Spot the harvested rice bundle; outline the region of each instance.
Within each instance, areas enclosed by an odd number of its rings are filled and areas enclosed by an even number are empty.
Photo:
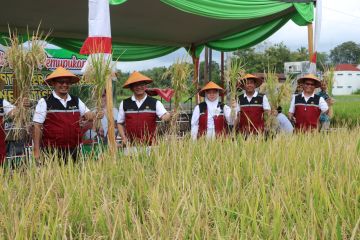
[[[230,101],[236,101],[237,91],[240,81],[243,81],[243,77],[245,76],[245,68],[244,70],[245,65],[240,58],[234,58],[230,59],[230,57],[227,62],[227,67],[225,75],[225,82],[227,83],[229,91],[230,97]],[[233,105],[235,104],[230,103],[231,109],[231,117],[234,121],[236,116],[236,106]],[[235,132],[236,126],[236,122],[235,120],[233,129]]]
[[[7,49],[5,53],[5,61],[4,68],[10,68],[14,73],[13,83],[14,87],[14,101],[15,105],[20,106],[16,110],[13,116],[13,138],[18,139],[23,137],[24,129],[28,129],[31,122],[31,109],[22,107],[30,100],[34,101],[37,99],[31,99],[32,85],[32,79],[35,74],[40,71],[45,64],[46,58],[45,46],[47,37],[44,33],[39,31],[40,25],[35,33],[33,31],[32,37],[28,32],[28,40],[25,44],[20,39],[16,31],[12,33],[9,28],[9,38],[7,38]]]
[[[329,96],[331,97],[333,96],[332,91],[335,79],[334,78],[334,73],[335,69],[334,67],[324,66],[324,70],[323,81],[325,81],[326,82]]]
[[[292,79],[288,78],[282,83],[279,82],[279,79],[274,71],[269,70],[265,75],[265,81],[260,88],[260,92],[266,94],[270,104],[272,111],[276,111],[277,108],[282,106],[290,101],[292,96],[291,85]],[[276,119],[276,114],[270,114],[267,118],[265,124],[266,128],[268,129],[270,133],[275,133],[278,127],[278,123]]]
[[[334,80],[334,75],[335,67],[331,66],[332,67],[326,66],[324,66],[324,69],[323,82],[324,80],[327,86],[327,92],[330,98],[334,97],[333,96],[332,91],[335,79]],[[331,118],[333,117],[333,105],[331,104],[330,103],[329,108],[328,116]],[[333,102],[333,99],[329,100]]]
[[[107,54],[99,53],[97,54],[91,54],[83,78],[84,83],[86,83],[92,86],[92,96],[93,96],[92,100],[97,112],[103,111],[103,106],[102,97],[105,92],[107,82],[111,76],[112,72],[112,59]],[[95,119],[94,122],[96,129],[100,128],[101,123],[100,119]]]
[[[175,63],[164,73],[163,78],[171,77],[171,84],[174,91],[174,110],[170,124],[170,129],[172,134],[177,134],[178,130],[177,120],[180,116],[181,111],[181,107],[180,103],[183,98],[189,93],[189,81],[191,81],[191,74],[193,71],[192,65],[187,61],[186,57],[182,57],[177,59]]]

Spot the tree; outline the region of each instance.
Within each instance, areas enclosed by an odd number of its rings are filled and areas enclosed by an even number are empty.
[[[262,52],[256,52],[255,48],[249,48],[245,49],[238,50],[233,54],[236,56],[238,56],[245,65],[244,67],[247,73],[263,72],[264,71],[264,67],[263,62],[264,57]]]
[[[360,62],[360,45],[352,41],[348,41],[341,44],[337,46],[333,49],[330,52],[330,57],[333,63],[338,64],[345,63],[352,64],[356,64]]]
[[[318,52],[317,55],[317,69],[323,72],[324,71],[324,67],[327,65],[331,65],[330,59],[329,58],[329,54],[325,52]]]
[[[294,52],[291,52],[290,57],[290,61],[307,61],[309,60],[309,56],[308,49],[305,47],[301,47]]]
[[[163,66],[164,67],[154,67],[154,68],[142,71],[140,72],[143,74],[146,76],[147,76],[153,80],[152,87],[164,88],[172,86],[171,85],[171,81],[170,76],[163,77],[165,72],[167,71],[167,68]]]
[[[271,45],[264,50],[264,52],[258,52],[253,48],[244,49],[236,51],[234,54],[242,59],[245,65],[245,71],[251,73],[268,71],[268,68],[274,69],[278,72],[284,72],[284,62],[290,61],[291,57],[291,52],[287,46],[283,43],[278,43],[280,44]]]
[[[211,81],[212,81],[218,84],[221,84],[220,73],[220,67],[218,63],[214,61],[212,61],[211,66],[211,79],[208,80]],[[200,64],[199,73],[199,77],[200,85],[202,86],[204,82],[204,67],[205,63],[203,60]]]
[[[291,53],[288,47],[282,42],[274,45],[265,50],[265,58],[263,63],[265,68],[264,68],[267,72],[268,67],[271,69],[275,69],[276,72],[280,73],[284,72],[284,62],[286,62],[290,61],[290,53]]]

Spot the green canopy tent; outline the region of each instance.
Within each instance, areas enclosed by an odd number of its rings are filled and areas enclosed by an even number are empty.
[[[112,42],[113,42],[113,57],[122,61],[134,61],[150,59],[168,54],[182,47],[187,48],[192,56],[196,70],[199,62],[199,56],[204,46],[221,51],[230,51],[252,46],[266,39],[292,19],[298,26],[304,26],[312,22],[314,5],[312,0],[303,1],[279,0],[161,0],[108,0],[112,5],[110,9]],[[26,29],[35,30],[41,21],[41,29],[51,30],[50,42],[63,48],[78,53],[88,34],[88,0],[64,0],[60,1],[50,0],[29,1],[21,0],[19,1],[7,1],[5,10],[0,16],[0,33],[7,34],[8,27],[17,28],[19,32],[26,32]],[[199,75],[195,70],[194,79]],[[5,40],[0,39],[0,45]]]
[[[262,41],[270,36],[290,20],[301,26],[308,25],[313,19],[313,5],[312,1],[297,3],[293,1],[265,0],[195,0],[110,0],[111,5],[111,21],[114,59],[122,61],[134,61],[150,59],[168,54],[182,47],[193,48],[194,54],[199,55],[204,45],[219,51],[229,51],[252,46]],[[0,16],[0,32],[7,35],[8,27],[17,28],[20,32],[24,32],[26,28],[35,29],[41,21],[41,29],[51,30],[50,42],[61,47],[78,53],[88,32],[88,4],[86,0],[73,1],[67,0],[60,1],[48,0],[26,1],[7,1],[6,9]]]

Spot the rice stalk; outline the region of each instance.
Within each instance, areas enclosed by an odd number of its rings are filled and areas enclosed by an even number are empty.
[[[327,86],[327,92],[330,98],[334,97],[333,96],[332,92],[334,83],[335,81],[335,77],[334,79],[335,73],[334,75],[335,67],[333,66],[324,66],[324,70],[325,70],[323,77],[323,82],[324,80]],[[329,105],[329,109],[328,114],[329,118],[332,118],[333,116],[333,106],[331,105]]]
[[[101,53],[91,54],[89,58],[88,65],[83,76],[83,81],[88,84],[92,86],[92,94],[93,98],[92,99],[97,112],[102,111],[103,106],[102,97],[105,91],[106,87],[106,83],[110,77],[112,73],[112,59],[107,54]],[[98,128],[99,130],[101,122],[97,119],[94,119],[94,124],[97,130]]]
[[[288,76],[284,83],[280,83],[275,71],[269,69],[267,73],[265,73],[265,81],[260,88],[260,92],[265,93],[269,101],[270,106],[273,111],[276,111],[277,108],[282,106],[290,101],[291,97],[291,84],[292,80]],[[278,123],[276,118],[276,114],[269,114],[265,120],[265,125],[271,134],[275,134],[278,128]]]
[[[227,61],[227,68],[225,72],[225,82],[227,83],[229,91],[231,104],[230,103],[231,109],[231,119],[235,120],[236,118],[236,106],[231,102],[236,101],[237,94],[237,90],[239,85],[239,83],[242,80],[245,75],[245,68],[244,70],[245,65],[240,58],[234,58],[230,59],[230,57]],[[233,129],[235,133],[236,127],[236,121],[234,121],[234,124]]]
[[[22,170],[5,171],[0,168],[0,192],[0,239],[190,239],[352,239],[359,239],[360,195],[359,186],[360,176],[359,157],[354,139],[359,138],[360,128],[352,130],[343,129],[322,134],[317,133],[286,135],[279,135],[271,139],[259,138],[253,135],[247,139],[246,143],[226,138],[216,141],[198,140],[196,144],[189,138],[179,141],[161,141],[153,147],[150,154],[140,153],[136,157],[119,155],[118,161],[105,161],[113,157],[107,152],[100,156],[101,160],[94,156],[82,159],[76,165],[70,162],[66,165],[58,164],[57,154],[51,156],[43,155],[45,161],[42,166],[29,166]]]
[[[328,93],[330,97],[333,97],[332,91],[335,80],[334,76],[335,68],[334,66],[324,66],[324,70],[323,81],[325,81],[327,85]]]
[[[193,71],[192,65],[188,63],[186,57],[182,57],[177,59],[175,63],[163,74],[162,78],[164,79],[170,76],[171,80],[171,85],[175,92],[174,95],[174,109],[172,117],[170,123],[170,130],[171,134],[175,135],[178,131],[179,127],[176,121],[180,118],[182,108],[180,103],[183,98],[188,95],[189,91],[189,83],[191,75]]]
[[[36,101],[36,99],[31,99],[32,83],[32,79],[37,72],[41,71],[41,70],[45,64],[46,58],[46,54],[45,50],[46,40],[49,34],[44,34],[44,32],[40,31],[40,24],[36,31],[30,36],[29,29],[27,34],[28,39],[28,43],[23,43],[16,31],[11,31],[9,27],[9,36],[7,39],[7,49],[4,57],[5,61],[4,68],[10,68],[14,73],[13,86],[14,84],[14,102],[17,107],[13,115],[12,120],[14,128],[12,133],[14,138],[17,139],[21,138],[24,133],[24,129],[28,129],[31,119],[31,114],[32,110],[23,106],[25,101]]]

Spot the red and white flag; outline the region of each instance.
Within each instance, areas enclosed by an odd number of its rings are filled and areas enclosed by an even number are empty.
[[[317,55],[317,51],[320,38],[321,29],[322,15],[322,0],[317,0],[316,2],[316,6],[315,25],[314,44],[314,52],[312,56],[311,57],[310,68],[309,72],[313,74],[316,74],[316,69]]]
[[[89,0],[89,22],[88,20],[89,28],[89,36],[85,41],[80,51],[80,54],[93,54],[100,53],[111,54],[112,49],[110,17],[109,0]]]

